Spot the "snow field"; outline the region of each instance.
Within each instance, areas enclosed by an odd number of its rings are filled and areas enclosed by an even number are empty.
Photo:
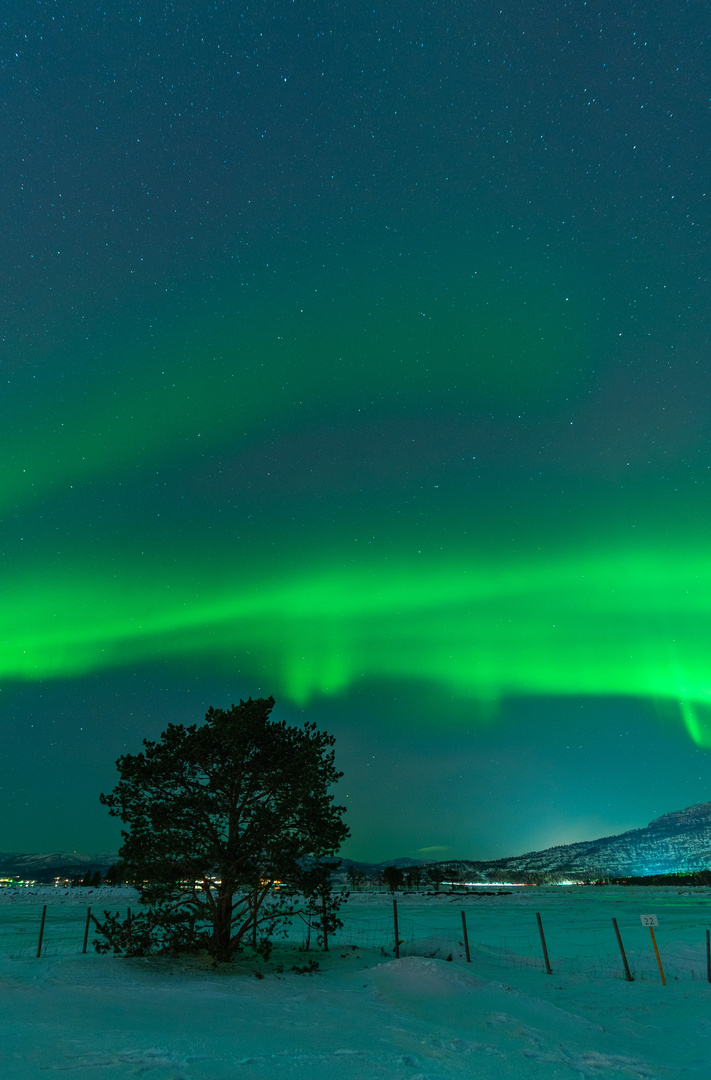
[[[640,916],[653,900],[660,923],[656,935],[667,979],[707,979],[705,929],[711,926],[711,889],[674,889],[557,887],[521,889],[506,895],[397,894],[400,954],[465,960],[461,910],[465,911],[472,962],[507,968],[545,969],[535,913],[541,913],[552,971],[592,978],[619,978],[625,975],[611,919],[616,917],[630,968],[635,979],[659,979],[659,974],[648,929],[641,925]],[[35,956],[43,905],[48,904],[41,955],[71,954],[82,950],[87,904],[100,920],[105,909],[125,915],[128,906],[140,911],[137,895],[133,889],[38,889],[0,890],[0,956]],[[343,929],[330,939],[333,947],[380,951],[394,956],[394,929],[392,899],[383,893],[354,893],[341,910]],[[307,944],[307,925],[297,918],[287,930],[285,941],[297,949]],[[316,953],[317,921],[311,929],[311,952]],[[89,934],[89,950],[96,931],[92,922]]]
[[[158,1080],[219,1080],[243,1077],[281,1077],[338,1080],[488,1078],[664,1078],[711,1074],[711,987],[705,979],[705,931],[711,912],[708,890],[596,889],[526,889],[504,896],[398,896],[400,923],[406,930],[402,959],[382,955],[380,947],[348,947],[357,932],[388,930],[393,903],[387,895],[356,895],[341,909],[346,927],[328,954],[298,952],[294,941],[274,948],[288,969],[282,973],[245,957],[230,967],[213,968],[203,960],[133,959],[79,953],[87,900],[97,910],[118,910],[133,898],[124,891],[69,890],[67,896],[0,896],[0,929],[48,904],[47,930],[60,911],[81,930],[75,951],[0,958],[0,1067],[4,1080],[25,1080],[57,1071],[87,1080],[144,1076]],[[602,978],[580,959],[578,972],[561,970],[572,945],[601,947],[608,934],[617,966]],[[632,984],[624,981],[611,921],[616,916],[633,967],[634,949],[652,961]],[[647,931],[638,920],[640,912],[658,914],[657,936],[669,983],[661,987]],[[535,912],[541,912],[554,974],[543,974]],[[508,943],[510,967],[480,941],[487,935]],[[317,958],[323,971],[312,976],[295,975],[289,965]],[[463,961],[461,909],[466,910],[473,963]],[[672,973],[675,955],[698,966]],[[452,962],[439,958],[451,944]]]

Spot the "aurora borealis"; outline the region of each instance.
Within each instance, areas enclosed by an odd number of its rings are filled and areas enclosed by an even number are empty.
[[[114,848],[118,835],[97,804],[119,755],[174,722],[199,722],[208,706],[273,692],[283,717],[314,719],[335,734],[352,835],[344,854],[372,860],[419,854],[486,858],[610,833],[711,796],[711,479],[709,335],[709,15],[702,4],[654,4],[622,14],[609,3],[518,6],[392,3],[380,7],[202,3],[149,6],[138,1],[103,12],[88,4],[20,3],[5,26],[2,50],[3,332],[0,446],[3,554],[0,659],[2,851]]]

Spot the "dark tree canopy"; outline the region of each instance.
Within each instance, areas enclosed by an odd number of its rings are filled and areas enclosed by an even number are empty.
[[[245,939],[255,940],[263,903],[275,881],[285,881],[296,889],[307,870],[336,853],[349,831],[341,819],[345,808],[334,805],[329,789],[342,775],[334,767],[333,737],[306,723],[301,729],[270,719],[274,698],[244,700],[227,710],[209,708],[203,725],[169,725],[158,742],[145,741],[142,753],[124,755],[116,762],[121,779],[111,794],[100,796],[110,813],[124,821],[121,871],[141,888],[143,901],[151,906],[154,934],[174,948],[207,948],[216,959],[229,960]]]
[[[405,876],[402,870],[394,866],[386,866],[382,872],[382,877],[390,892],[401,889],[405,882]]]

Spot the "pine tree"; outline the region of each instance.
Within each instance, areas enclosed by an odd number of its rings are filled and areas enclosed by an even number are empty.
[[[144,752],[118,758],[119,783],[111,794],[100,796],[112,816],[120,817],[125,825],[118,872],[123,879],[136,881],[148,912],[134,915],[130,927],[106,913],[104,942],[96,947],[134,954],[156,951],[182,952],[206,949],[218,961],[228,961],[246,942],[268,950],[271,933],[279,920],[294,914],[293,896],[308,870],[310,882],[323,858],[334,855],[349,832],[342,820],[345,807],[335,806],[328,788],[342,776],[334,767],[334,738],[308,723],[301,729],[270,720],[274,699],[249,699],[227,710],[209,708],[203,726],[169,725],[158,742],[144,741]],[[289,883],[280,901],[274,901],[273,884],[278,881]]]

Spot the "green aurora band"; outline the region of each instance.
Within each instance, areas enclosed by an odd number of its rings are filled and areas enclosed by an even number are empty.
[[[698,746],[711,747],[711,726],[704,723],[705,706],[711,706],[708,647],[711,630],[711,562],[699,552],[675,550],[661,559],[623,553],[494,566],[462,561],[435,568],[403,563],[386,570],[367,565],[291,575],[287,580],[230,580],[229,565],[211,569],[211,580],[199,580],[187,565],[174,575],[178,586],[138,584],[132,590],[128,565],[116,577],[72,572],[58,585],[55,576],[20,583],[5,595],[0,673],[7,679],[35,680],[77,676],[105,668],[169,658],[220,657],[233,671],[265,677],[293,702],[301,705],[317,695],[339,695],[359,681],[381,678],[425,682],[481,705],[481,716],[501,697],[525,695],[625,695],[678,703],[687,730]]]
[[[298,705],[378,679],[425,684],[467,701],[483,721],[502,698],[517,696],[620,695],[670,703],[697,745],[711,748],[709,646],[711,639],[711,563],[701,540],[684,541],[655,529],[660,492],[650,490],[652,529],[640,551],[614,536],[636,498],[647,504],[644,474],[637,497],[626,486],[622,510],[587,493],[579,503],[605,523],[603,532],[560,525],[576,502],[560,495],[559,473],[552,471],[549,491],[536,487],[519,549],[494,558],[482,506],[502,498],[523,521],[518,488],[490,479],[487,497],[455,484],[447,498],[457,550],[416,561],[405,529],[391,546],[381,545],[381,561],[354,561],[345,542],[343,491],[319,489],[311,504],[297,493],[272,499],[263,529],[279,537],[280,550],[254,557],[224,545],[227,511],[218,527],[215,506],[202,506],[174,519],[176,550],[161,550],[153,533],[155,488],[140,487],[162,469],[173,470],[185,508],[201,487],[188,473],[206,452],[229,459],[263,439],[352,423],[355,416],[408,418],[453,408],[471,427],[472,450],[477,450],[476,415],[517,425],[526,411],[547,427],[549,417],[572,412],[569,400],[585,403],[591,391],[597,337],[586,301],[586,277],[565,265],[565,289],[541,258],[525,261],[518,280],[507,278],[479,253],[466,267],[433,268],[433,281],[363,279],[358,289],[324,282],[263,297],[246,318],[237,304],[229,319],[199,319],[160,343],[113,343],[115,379],[84,376],[80,356],[72,378],[41,387],[29,374],[7,388],[7,420],[0,443],[3,471],[0,504],[7,518],[25,514],[3,592],[0,673],[7,681],[65,678],[159,660],[212,663],[269,687]],[[220,496],[238,533],[253,499],[268,501],[256,476],[252,488]],[[365,493],[362,519],[384,534],[390,507]],[[70,552],[49,563],[52,513],[61,524],[56,546]],[[537,549],[528,525],[559,533]],[[129,553],[144,545],[154,552],[151,567]],[[192,543],[187,534],[209,521],[214,530]],[[313,543],[310,563],[303,561],[310,545],[293,523],[303,521]],[[83,554],[79,542],[91,527],[96,548]],[[439,507],[430,519],[436,534],[444,529]],[[414,448],[407,464],[417,478],[418,462]]]

